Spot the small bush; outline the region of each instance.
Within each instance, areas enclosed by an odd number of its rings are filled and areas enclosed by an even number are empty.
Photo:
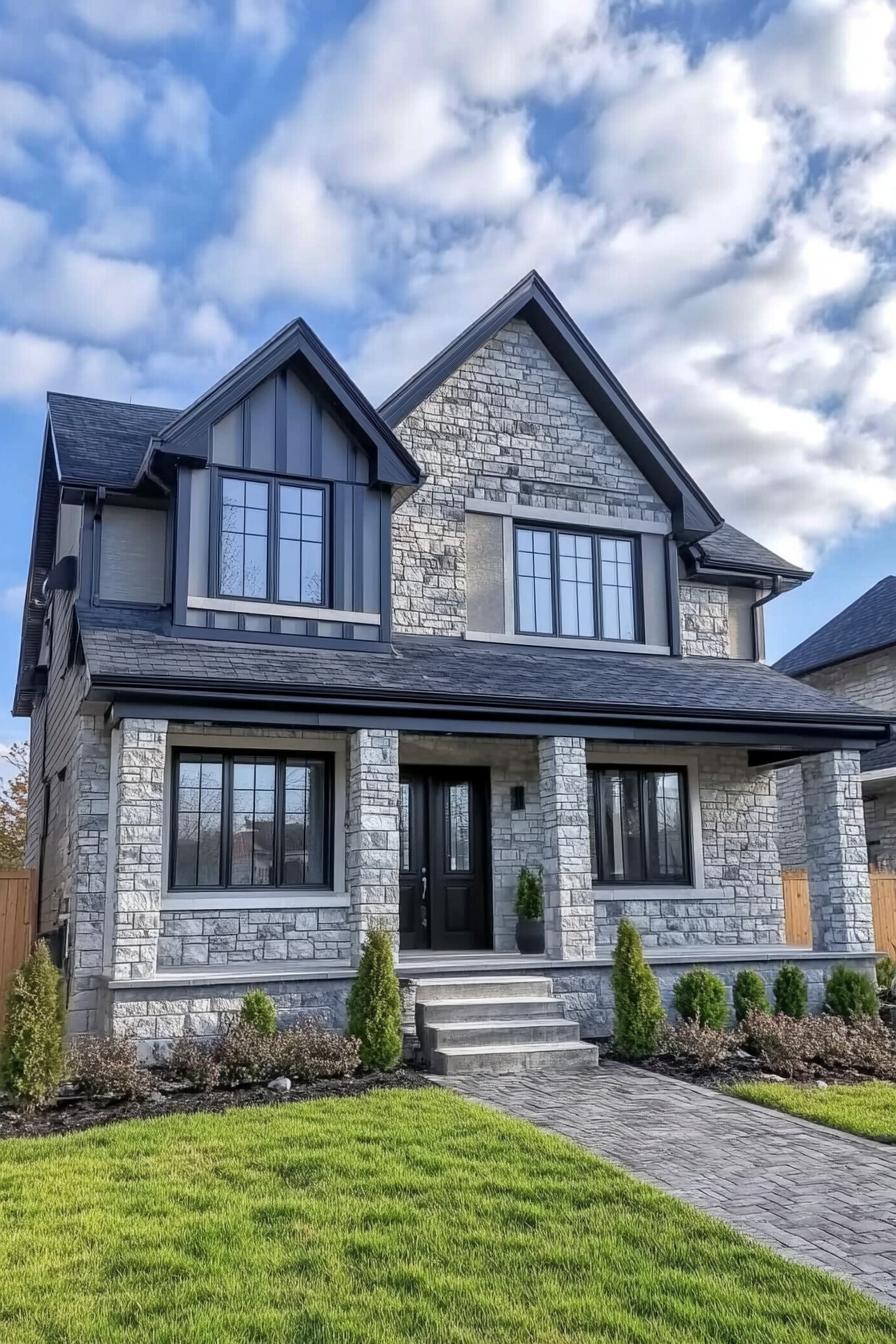
[[[543,918],[544,910],[544,892],[543,875],[540,870],[536,871],[523,867],[520,871],[517,883],[515,907],[518,918],[538,920]]]
[[[7,997],[5,1027],[0,1052],[0,1076],[5,1087],[26,1109],[45,1104],[55,1095],[63,1074],[63,1056],[62,1039],[64,1014],[60,973],[52,963],[46,943],[39,941],[16,975]]]
[[[240,1021],[243,1025],[251,1027],[265,1035],[273,1035],[277,1029],[277,1017],[275,1004],[269,995],[262,989],[249,990],[243,999],[240,1012]]]
[[[673,994],[674,1004],[681,1017],[687,1021],[695,1021],[706,1027],[722,1029],[729,1018],[724,984],[718,976],[707,970],[698,968],[690,971],[681,976],[675,985]]]
[[[884,956],[876,962],[875,972],[878,989],[885,1002],[896,1002],[896,961],[888,956]]]
[[[366,1068],[381,1070],[390,1070],[400,1062],[402,1047],[401,1006],[399,986],[394,967],[391,936],[387,928],[374,926],[368,931],[356,977],[347,1003],[349,1035],[359,1040],[360,1058]]]
[[[710,1071],[726,1061],[742,1041],[739,1033],[706,1026],[696,1021],[685,1021],[676,1025],[667,1027],[662,1036],[661,1043],[663,1052],[678,1062],[693,1063],[700,1071]]]
[[[896,1079],[896,1040],[877,1018],[863,1017],[849,1023],[838,1016],[824,1015],[798,1019],[782,1014],[771,1017],[752,1009],[744,1021],[744,1039],[746,1046],[771,1071],[791,1077],[815,1064],[827,1069],[848,1069],[870,1074],[884,1080]]]
[[[802,970],[796,965],[789,964],[782,967],[774,981],[774,1000],[776,1013],[797,1019],[805,1018],[808,1010],[808,991],[806,977]]]
[[[168,1071],[174,1078],[206,1091],[214,1090],[220,1083],[221,1069],[217,1054],[220,1042],[216,1039],[203,1039],[188,1031],[176,1040],[167,1061]]]
[[[849,1021],[862,1017],[875,1017],[878,1012],[878,999],[875,986],[867,975],[859,971],[843,966],[839,966],[834,969],[827,983],[824,1004],[825,1012]]]
[[[215,1053],[220,1072],[220,1080],[226,1087],[250,1083],[267,1082],[278,1074],[275,1045],[276,1038],[242,1022],[238,1022],[219,1041]]]
[[[807,1044],[804,1019],[781,1013],[773,1017],[752,1008],[747,1014],[743,1023],[744,1040],[747,1049],[757,1057],[768,1070],[791,1078],[806,1063]]]
[[[302,1082],[312,1082],[321,1079],[346,1077],[354,1073],[360,1064],[359,1042],[355,1039],[326,1029],[315,1021],[306,1021],[278,1033],[273,1042],[277,1073]]]
[[[89,1097],[113,1097],[125,1100],[141,1100],[146,1098],[154,1087],[151,1075],[138,1061],[135,1043],[131,1040],[97,1037],[85,1037],[76,1041],[69,1052],[66,1061],[66,1077]]]
[[[619,924],[613,960],[612,984],[615,1006],[614,1046],[618,1054],[625,1059],[641,1059],[655,1052],[664,1016],[658,983],[655,975],[645,960],[640,937],[635,926],[624,918]]]
[[[750,970],[742,970],[736,977],[733,988],[733,999],[736,1022],[741,1023],[751,1009],[768,1014],[772,1013],[763,979],[757,972]]]

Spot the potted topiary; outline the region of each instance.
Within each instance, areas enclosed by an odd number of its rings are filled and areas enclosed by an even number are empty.
[[[518,918],[516,928],[516,941],[519,952],[524,955],[534,955],[543,954],[545,946],[544,929],[544,888],[542,871],[522,867],[518,879],[516,893],[516,911]]]

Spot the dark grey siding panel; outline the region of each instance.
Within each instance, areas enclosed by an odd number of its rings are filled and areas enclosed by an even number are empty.
[[[351,479],[353,474],[350,470],[350,461],[354,450],[347,436],[331,415],[324,411],[321,417],[321,476],[326,479],[347,481]]]
[[[353,584],[354,519],[353,510],[355,488],[338,482],[333,488],[333,605],[338,609],[352,609]]]
[[[247,462],[252,469],[264,471],[273,471],[275,467],[275,420],[276,378],[268,378],[247,399],[246,433],[248,438]]]
[[[243,405],[240,404],[217,422],[212,429],[212,459],[217,465],[240,466],[243,460]]]
[[[167,514],[162,510],[116,506],[106,506],[102,516],[100,549],[99,598],[106,601],[131,602],[163,605],[165,598],[166,537]]]
[[[356,592],[352,609],[376,613],[380,608],[380,568],[381,546],[380,529],[381,513],[379,492],[359,488],[356,493],[361,503],[363,561],[361,590]]]
[[[669,645],[669,630],[666,569],[666,539],[660,535],[644,534],[641,539],[642,555],[642,581],[644,608],[644,638],[648,645]]]
[[[295,374],[289,371],[286,376],[286,473],[302,476],[309,476],[311,468],[311,423],[312,401],[311,395]]]

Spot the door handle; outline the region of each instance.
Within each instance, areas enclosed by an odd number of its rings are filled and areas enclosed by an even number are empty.
[[[426,870],[424,867],[421,871],[421,901],[420,908],[421,926],[425,929],[428,925],[428,913],[427,900],[428,880]]]

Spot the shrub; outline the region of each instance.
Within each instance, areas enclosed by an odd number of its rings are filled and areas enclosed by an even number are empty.
[[[748,1050],[759,1058],[766,1068],[773,1072],[792,1077],[806,1061],[807,1044],[804,1020],[782,1013],[775,1017],[752,1008],[743,1021],[743,1031],[745,1044]]]
[[[176,1040],[167,1061],[167,1068],[172,1076],[197,1088],[208,1091],[213,1090],[220,1083],[221,1069],[217,1054],[220,1043],[217,1039],[203,1039],[188,1031]]]
[[[132,1040],[95,1037],[84,1037],[74,1043],[66,1058],[66,1077],[89,1097],[112,1097],[128,1100],[143,1100],[153,1089],[153,1081],[149,1071],[139,1063],[135,1044]]]
[[[401,1005],[398,981],[394,968],[391,935],[385,927],[374,926],[368,931],[357,973],[347,1004],[349,1035],[359,1040],[360,1058],[365,1067],[380,1070],[390,1070],[400,1062],[402,1048]]]
[[[648,1056],[655,1051],[664,1017],[658,983],[655,975],[645,961],[640,936],[632,923],[624,918],[619,924],[613,960],[612,985],[615,1004],[615,1018],[614,1041],[616,1051],[622,1058],[637,1059]]]
[[[221,1082],[229,1087],[249,1083],[267,1082],[278,1074],[275,1045],[276,1038],[242,1022],[237,1022],[220,1040],[215,1051]]]
[[[328,1030],[312,1019],[278,1033],[273,1043],[277,1072],[301,1082],[311,1082],[321,1079],[345,1077],[354,1073],[360,1062],[359,1043],[356,1039]]]
[[[776,1013],[783,1014],[791,1018],[800,1019],[806,1016],[808,1009],[808,993],[806,977],[802,970],[796,965],[789,964],[782,967],[774,981],[774,1000]]]
[[[64,1015],[60,972],[52,963],[46,943],[39,941],[16,975],[6,1001],[6,1021],[0,1053],[0,1076],[6,1088],[26,1108],[43,1105],[53,1097],[62,1078],[63,1068],[62,1032]]]
[[[698,968],[690,971],[681,976],[675,985],[673,994],[674,1004],[681,1017],[688,1021],[695,1021],[705,1026],[717,1029],[723,1028],[729,1018],[724,984],[718,976],[707,970]]]
[[[827,983],[824,1004],[825,1012],[848,1021],[861,1017],[875,1017],[878,1012],[878,1000],[875,986],[867,975],[859,971],[843,966],[839,966],[834,969]]]
[[[875,968],[877,987],[885,1002],[896,1002],[896,961],[887,955],[877,960]]]
[[[544,888],[542,872],[523,867],[520,871],[517,883],[515,907],[518,918],[537,920],[543,918],[544,910]]]
[[[744,1038],[746,1046],[771,1070],[790,1077],[814,1063],[828,1069],[850,1069],[868,1073],[885,1080],[896,1079],[896,1043],[893,1036],[877,1018],[863,1017],[850,1023],[837,1016],[825,1015],[798,1019],[782,1014],[771,1017],[752,1010],[744,1021]]]
[[[244,1025],[254,1028],[261,1033],[267,1035],[273,1035],[277,1029],[277,1018],[275,1004],[269,995],[262,989],[255,989],[248,992],[243,999],[240,1012],[240,1022]]]
[[[742,970],[736,977],[733,988],[733,1000],[736,1022],[741,1023],[751,1009],[770,1015],[771,1009],[763,979],[757,972],[750,970]]]
[[[703,1071],[710,1071],[726,1061],[742,1041],[739,1033],[706,1026],[696,1021],[686,1021],[667,1027],[662,1036],[661,1044],[663,1051],[676,1061],[691,1063]]]

